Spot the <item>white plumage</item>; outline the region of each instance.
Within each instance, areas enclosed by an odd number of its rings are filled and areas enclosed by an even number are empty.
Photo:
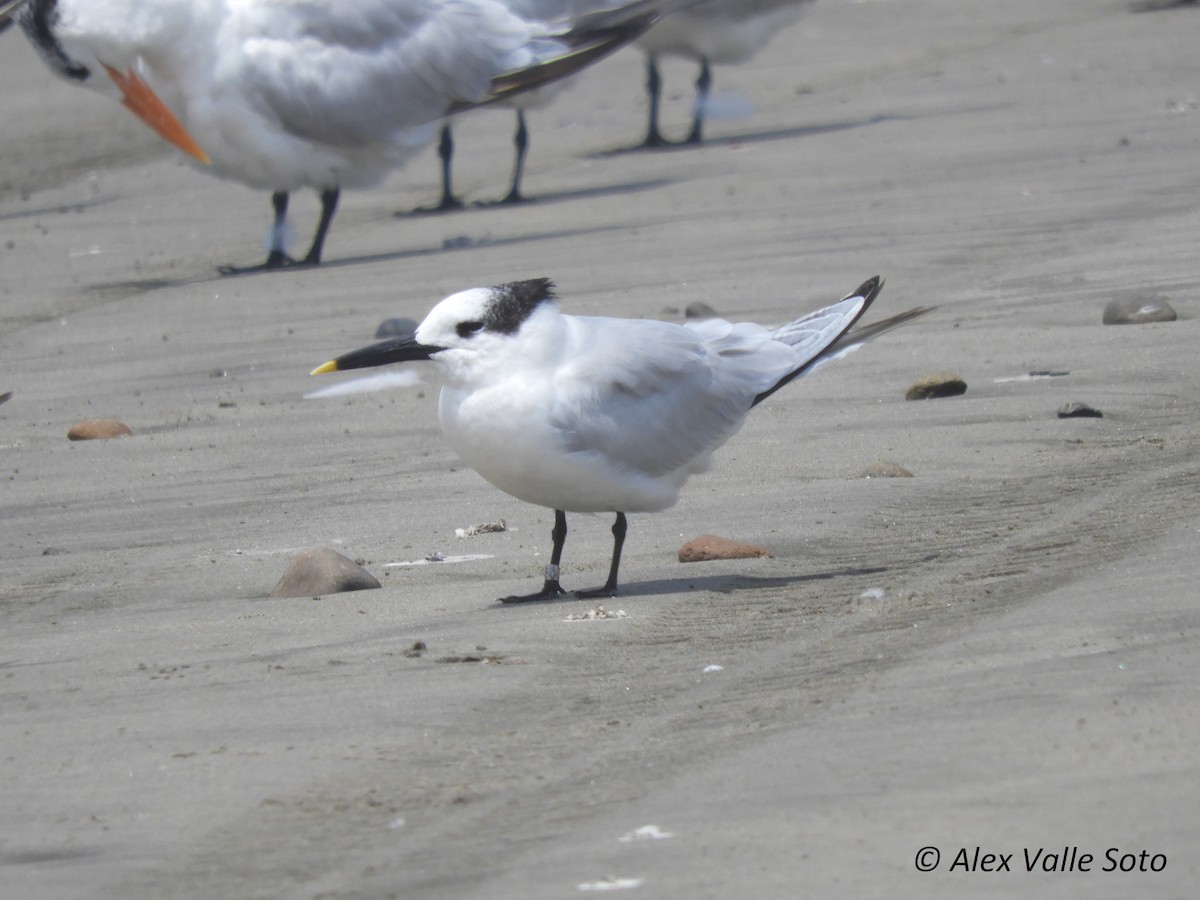
[[[561,594],[557,567],[566,533],[564,512],[616,512],[614,553],[608,582],[596,594],[614,593],[627,512],[656,512],[674,504],[687,478],[710,467],[712,454],[739,430],[751,408],[790,381],[854,349],[873,336],[927,312],[921,307],[855,331],[848,331],[876,297],[883,283],[874,278],[839,302],[773,330],[751,323],[734,324],[718,319],[680,325],[667,322],[565,315],[558,309],[549,280],[541,279],[455,293],[434,307],[412,337],[387,341],[345,355],[315,370],[319,372],[368,367],[409,360],[433,360],[442,383],[438,414],[446,440],[462,459],[496,487],[520,499],[556,510],[555,551],[539,599]]]

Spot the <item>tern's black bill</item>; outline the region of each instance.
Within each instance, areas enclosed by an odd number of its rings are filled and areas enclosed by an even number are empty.
[[[446,348],[421,344],[411,335],[374,344],[343,355],[315,369],[312,374],[322,374],[328,372],[374,367],[395,363],[430,359],[432,355]]]

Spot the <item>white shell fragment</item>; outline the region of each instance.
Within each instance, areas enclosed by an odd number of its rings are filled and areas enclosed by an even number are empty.
[[[627,833],[618,838],[618,841],[622,843],[631,843],[636,841],[649,840],[657,840],[668,839],[674,837],[674,833],[662,830],[659,826],[652,824],[647,824]]]

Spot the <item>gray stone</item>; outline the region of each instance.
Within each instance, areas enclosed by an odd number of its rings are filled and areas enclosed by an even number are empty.
[[[701,301],[697,301],[689,304],[686,308],[684,314],[685,319],[700,320],[719,318],[718,313],[709,305]]]
[[[1073,401],[1066,404],[1057,411],[1057,418],[1087,417],[1102,418],[1103,416],[1102,412],[1086,403],[1077,401]]]
[[[384,320],[378,327],[375,335],[375,339],[385,339],[399,337],[411,337],[415,332],[419,323],[408,317],[397,317]]]
[[[269,595],[274,598],[297,597],[311,597],[351,591],[380,588],[380,582],[358,564],[337,552],[324,548],[315,548],[303,552],[294,559]]]
[[[1105,325],[1128,324],[1138,324],[1173,321],[1177,320],[1177,313],[1163,297],[1130,297],[1111,300],[1104,308],[1102,321]]]

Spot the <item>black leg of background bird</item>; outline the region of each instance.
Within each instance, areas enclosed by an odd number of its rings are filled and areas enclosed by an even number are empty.
[[[442,186],[442,196],[437,206],[418,208],[415,212],[447,212],[463,208],[463,202],[454,195],[452,187],[452,161],[454,149],[452,130],[450,124],[444,124],[442,129],[437,151],[441,164]]]
[[[566,593],[560,586],[559,578],[561,557],[567,533],[566,517],[564,510],[555,510],[555,523],[551,533],[553,543],[551,561],[546,567],[544,584],[541,591],[527,595],[519,595],[500,598],[500,602],[505,604],[554,599]]]
[[[515,156],[514,171],[510,192],[499,202],[503,204],[513,204],[524,202],[526,198],[522,194],[520,188],[528,145],[528,131],[523,111],[517,110],[517,129],[514,135]]]
[[[696,96],[692,129],[683,143],[687,144],[702,144],[702,133],[705,111],[712,81],[712,77],[708,60],[704,58],[701,62],[701,71],[696,83]]]
[[[289,262],[290,266],[316,266],[320,264],[323,245],[331,222],[336,211],[340,195],[340,189],[335,188],[323,190],[320,194],[321,208],[321,214],[313,241],[307,254],[302,260]]]
[[[604,587],[574,592],[578,598],[611,597],[616,595],[620,558],[627,529],[627,521],[624,513],[618,512],[612,530],[614,541],[614,548],[608,577]]]
[[[440,200],[437,204],[432,206],[415,208],[412,212],[416,214],[429,213],[441,213],[459,210],[464,207],[463,202],[454,194],[452,186],[452,162],[454,150],[454,143],[451,125],[447,123],[442,126],[437,152],[441,163],[441,173],[442,191]],[[397,212],[396,216],[403,216],[409,213]]]
[[[640,147],[645,149],[669,146],[669,142],[661,135],[658,125],[661,94],[661,77],[656,57],[647,56],[647,78],[646,85],[649,103],[649,121],[647,135]]]

